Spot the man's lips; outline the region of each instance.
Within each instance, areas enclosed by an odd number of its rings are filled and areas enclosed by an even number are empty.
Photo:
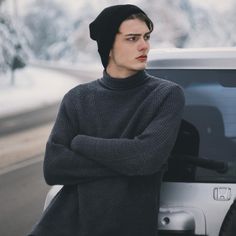
[[[147,60],[147,56],[146,55],[142,55],[136,58],[137,59],[141,61],[146,61]]]
[[[146,55],[142,55],[138,57],[135,59],[140,59],[138,58],[143,59],[147,59],[147,56]]]

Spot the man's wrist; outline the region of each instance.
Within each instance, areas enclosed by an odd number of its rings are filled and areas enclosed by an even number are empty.
[[[78,151],[79,150],[79,146],[82,146],[80,144],[81,136],[83,135],[76,135],[72,140],[70,146],[71,149],[75,151]]]
[[[86,135],[77,135],[72,139],[71,144],[70,146],[72,150],[79,152],[83,152],[86,148],[86,145],[87,147],[90,142],[91,144],[91,137],[90,137]]]

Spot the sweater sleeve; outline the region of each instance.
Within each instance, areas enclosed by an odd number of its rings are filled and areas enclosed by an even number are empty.
[[[77,126],[75,117],[73,113],[75,111],[70,107],[73,105],[70,100],[69,102],[66,95],[62,101],[57,118],[48,140],[46,146],[44,161],[44,176],[47,184],[52,185],[57,185],[55,184],[64,185],[77,184],[82,182],[86,182],[95,180],[99,178],[116,176],[120,175],[117,172],[113,171],[99,163],[94,160],[87,159],[80,154],[76,153],[70,149],[70,144],[72,139],[76,134]]]
[[[150,175],[162,169],[170,154],[175,142],[182,115],[184,104],[184,97],[182,89],[177,86],[172,86],[172,87],[161,103],[157,110],[158,111],[144,131],[139,135],[132,139],[120,138],[107,139],[82,135],[75,136],[71,144],[72,149],[90,159],[98,162],[120,173],[128,176],[139,175]]]

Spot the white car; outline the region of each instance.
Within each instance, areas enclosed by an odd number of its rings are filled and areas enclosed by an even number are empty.
[[[186,100],[186,104],[182,124],[173,154],[169,162],[169,169],[164,178],[164,183],[162,184],[160,209],[159,218],[159,227],[160,235],[176,236],[183,235],[231,236],[236,235],[236,125],[236,48],[225,48],[220,49],[213,48],[211,49],[183,49],[153,50],[150,55],[148,66],[148,72],[153,75],[173,81],[181,85],[184,89]]]
[[[176,82],[184,88],[186,103],[184,114],[176,144],[169,160],[169,167],[162,185],[158,228],[160,236],[236,236],[236,120],[236,48],[225,48],[219,49],[213,48],[211,49],[161,49],[151,50],[147,70],[150,74]],[[45,204],[45,208],[62,186],[54,186],[48,194]]]

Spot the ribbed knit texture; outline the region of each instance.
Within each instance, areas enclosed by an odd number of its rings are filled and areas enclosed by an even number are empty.
[[[174,83],[148,75],[145,71],[141,71],[135,75],[124,79],[112,78],[104,72],[103,78],[75,87],[64,96],[56,121],[47,144],[44,165],[44,174],[47,183],[51,185],[58,184],[76,186],[78,202],[74,203],[78,210],[78,232],[75,236],[157,236],[157,221],[160,183],[164,166],[174,145],[184,106],[184,98],[182,89]],[[65,235],[60,233],[52,233],[49,235]],[[60,226],[55,230],[60,232]]]

